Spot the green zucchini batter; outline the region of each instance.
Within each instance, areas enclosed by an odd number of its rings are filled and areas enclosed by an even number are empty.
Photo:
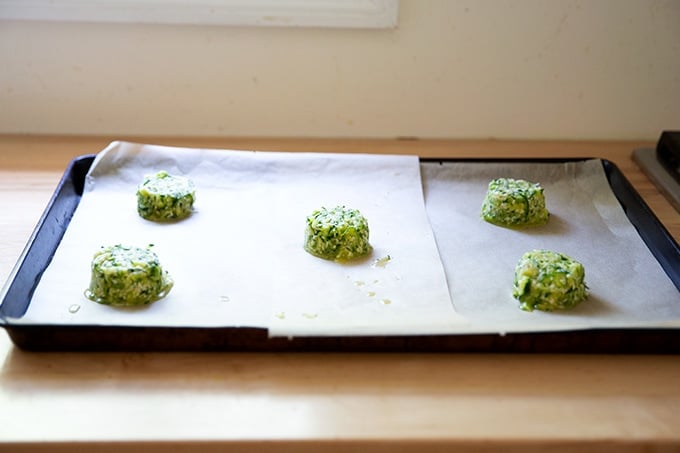
[[[173,281],[167,272],[163,270],[156,254],[147,248],[119,245],[104,247],[94,255],[91,265],[91,280],[89,288],[85,291],[85,295],[91,300],[105,305],[124,306],[137,306],[149,304],[166,296],[173,286]]]
[[[314,211],[307,217],[305,234],[304,249],[312,255],[329,260],[344,261],[368,255],[372,250],[369,240],[369,229],[367,220],[358,210],[340,206],[329,210],[324,207]]]
[[[546,208],[543,188],[538,184],[519,179],[503,178],[493,179],[489,184],[487,192],[482,205],[482,216],[486,221],[496,225],[511,227],[518,227],[545,224],[549,218],[549,213]]]
[[[137,188],[137,207],[139,215],[147,220],[158,221],[170,221],[183,219],[191,214],[195,197],[195,188],[193,182],[186,177],[170,175],[165,171],[161,171],[153,175],[147,175]]]
[[[539,310],[548,311],[569,309],[577,305],[587,298],[587,287],[585,283],[585,271],[583,265],[577,261],[563,254],[545,250],[534,250],[524,254],[516,265],[513,289],[513,296],[519,300],[521,309],[527,311]]]

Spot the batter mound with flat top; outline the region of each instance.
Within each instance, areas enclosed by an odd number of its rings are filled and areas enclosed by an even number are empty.
[[[513,296],[519,300],[521,309],[527,311],[539,310],[544,311],[564,310],[572,308],[587,298],[587,287],[585,283],[585,271],[583,265],[577,261],[563,254],[547,250],[533,250],[524,254],[516,265],[513,289]]]
[[[549,213],[546,208],[543,188],[538,184],[519,179],[505,178],[493,179],[489,184],[487,192],[482,205],[482,217],[488,222],[496,225],[508,227],[520,227],[545,224],[549,218]]]
[[[195,198],[195,188],[193,182],[185,177],[172,175],[165,171],[161,171],[152,175],[147,175],[137,188],[137,209],[140,216],[145,219],[155,221],[169,221],[178,220],[188,217],[192,211]]]
[[[338,206],[332,209],[322,208],[314,211],[307,217],[306,222],[304,249],[312,255],[329,260],[345,261],[366,256],[373,250],[369,242],[369,229],[367,219],[357,210],[342,206]]]
[[[173,281],[167,272],[163,270],[157,255],[148,248],[120,245],[104,247],[94,255],[91,265],[91,278],[90,287],[84,292],[87,298],[100,304],[118,306],[138,306],[147,305],[164,297],[169,293],[173,285]]]

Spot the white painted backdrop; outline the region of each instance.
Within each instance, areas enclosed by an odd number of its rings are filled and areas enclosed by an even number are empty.
[[[126,24],[0,20],[0,133],[118,134],[125,135],[377,137],[569,139],[656,139],[661,129],[680,129],[680,0],[400,0],[397,28],[377,29]]]

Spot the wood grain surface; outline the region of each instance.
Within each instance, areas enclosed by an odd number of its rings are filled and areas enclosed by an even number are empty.
[[[599,355],[434,354],[110,353],[28,353],[15,348],[4,331],[0,332],[0,451],[71,451],[96,447],[98,451],[276,451],[487,451],[541,451],[550,446],[555,451],[680,451],[680,361],[677,356]],[[641,142],[549,142],[292,139],[119,137],[53,137],[1,136],[0,145],[0,285],[5,282],[71,158],[96,153],[114,139],[170,145],[215,148],[329,152],[368,152],[404,154],[443,158],[602,157],[616,163],[676,240],[680,240],[680,216],[630,159],[633,149],[655,145]]]

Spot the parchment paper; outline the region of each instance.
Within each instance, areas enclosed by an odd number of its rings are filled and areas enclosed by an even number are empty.
[[[30,308],[20,322],[110,325],[229,327],[243,326],[269,328],[271,335],[379,335],[395,333],[441,333],[464,321],[453,310],[442,264],[424,207],[418,158],[414,156],[390,156],[347,154],[287,153],[186,149],[124,143],[115,143],[98,155],[87,177],[85,192],[54,258],[37,287]],[[121,243],[142,246],[150,244],[176,283],[168,297],[144,308],[128,309],[99,305],[86,299],[83,294],[89,283],[92,255],[102,246]],[[303,250],[305,217],[318,207],[344,205],[359,209],[368,218],[374,252],[368,259],[347,266],[313,257]],[[144,175],[161,170],[190,177],[196,185],[195,211],[188,219],[164,225],[141,219],[136,211],[135,189]],[[371,263],[389,255],[391,259],[383,259],[377,267]]]
[[[90,172],[84,196],[50,266],[38,286],[27,314],[15,322],[163,326],[243,326],[267,328],[273,336],[501,333],[625,327],[680,327],[680,295],[628,220],[610,188],[599,160],[562,163],[421,163],[413,156],[393,156],[198,150],[115,143],[99,155]],[[169,297],[145,308],[133,310],[101,306],[84,298],[92,255],[100,246],[117,243],[152,244],[176,283]],[[514,266],[525,251],[542,248],[564,253],[584,263],[590,298],[571,311],[550,313],[521,311],[511,294]],[[370,258],[346,266],[312,257],[302,249],[304,219],[314,208],[344,204],[360,209],[369,220],[374,251]],[[513,177],[539,182],[544,188],[551,219],[547,225],[519,230],[490,225],[480,218],[480,208],[489,180],[499,177]],[[135,188],[144,175],[161,169],[191,177],[197,184],[196,210],[189,219],[167,225],[145,221],[136,214]]]
[[[671,327],[680,325],[680,294],[630,223],[608,184],[601,161],[590,160],[581,162],[555,163],[454,163],[422,165],[422,170],[427,212],[434,232],[446,272],[453,302],[458,312],[470,321],[468,326],[458,327],[457,331],[480,332],[512,332],[611,327]],[[590,298],[570,311],[546,313],[538,311],[526,312],[518,309],[518,303],[511,295],[515,265],[523,253],[533,249],[547,249],[567,254],[584,265]],[[490,180],[499,177],[509,177],[529,180],[542,185],[551,217],[547,225],[518,230],[499,227],[485,222],[480,216],[480,208]]]

